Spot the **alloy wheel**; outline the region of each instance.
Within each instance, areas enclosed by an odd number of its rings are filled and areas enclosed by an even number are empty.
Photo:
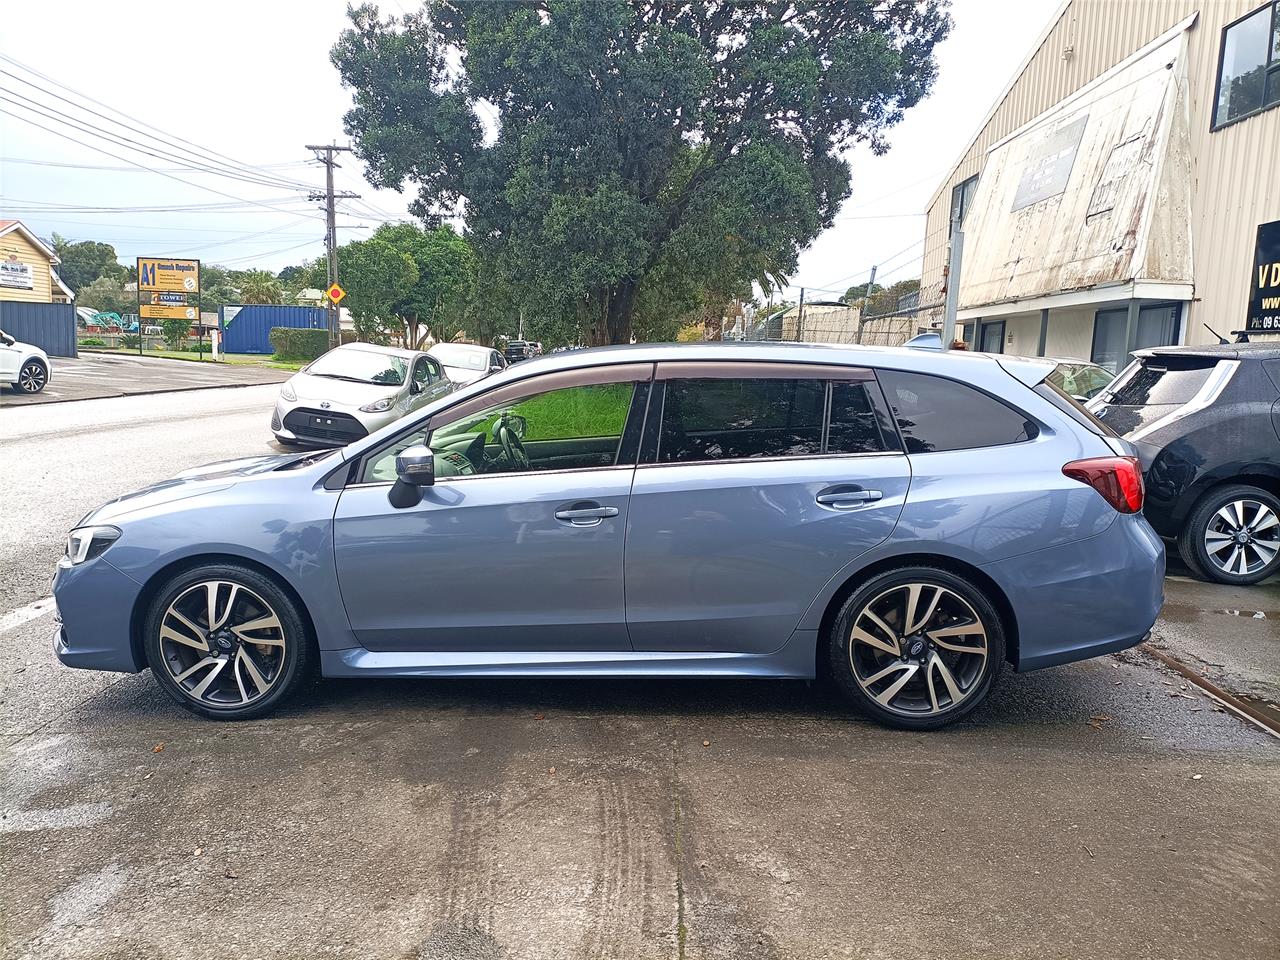
[[[287,638],[278,614],[261,596],[241,584],[222,580],[209,580],[190,585],[169,605],[160,621],[159,635],[162,660],[176,686],[192,700],[211,708],[238,708],[262,699],[274,686],[284,671]]]
[[[988,658],[987,629],[971,604],[957,592],[934,583],[907,583],[887,589],[866,603],[853,621],[848,649],[852,674],[863,691],[884,709],[904,716],[919,717],[934,716],[954,710],[980,686]]]
[[[46,370],[39,362],[31,361],[22,367],[19,373],[19,386],[24,392],[31,393],[39,392],[44,386],[46,382]]]
[[[1270,506],[1257,500],[1245,498],[1226,503],[1211,516],[1203,534],[1203,541],[1206,554],[1215,567],[1226,574],[1241,576],[1254,574],[1266,567],[1280,552],[1280,518]]]

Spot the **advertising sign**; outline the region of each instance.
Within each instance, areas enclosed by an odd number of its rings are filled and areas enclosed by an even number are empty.
[[[34,277],[31,265],[18,260],[16,254],[10,254],[7,260],[0,261],[0,287],[24,289],[30,290],[34,289]]]
[[[1280,220],[1258,225],[1257,232],[1251,286],[1245,328],[1247,332],[1280,333]]]
[[[199,261],[167,258],[137,258],[138,288],[140,292],[170,292],[196,294],[200,291],[199,274]]]
[[[1032,204],[1061,194],[1065,191],[1089,117],[1084,114],[1065,126],[1060,126],[1045,135],[1031,147],[1028,153],[1011,210],[1017,211]]]
[[[199,315],[198,308],[194,305],[164,304],[144,304],[140,305],[140,316],[145,319],[161,320],[168,319],[184,319],[195,322]]]

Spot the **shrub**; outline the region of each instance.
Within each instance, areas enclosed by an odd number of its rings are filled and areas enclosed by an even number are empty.
[[[90,347],[102,347],[106,346],[106,342],[103,339],[95,337],[89,337],[78,340],[79,346]]]
[[[120,340],[121,346],[127,349],[138,349],[139,345],[139,334],[124,334]]]
[[[282,361],[309,362],[324,354],[329,348],[328,331],[324,329],[281,327],[275,327],[270,330],[269,338],[275,353],[275,358]]]
[[[188,349],[190,352],[194,352],[198,354],[203,354],[211,352],[211,344],[206,341],[196,341],[189,344]]]

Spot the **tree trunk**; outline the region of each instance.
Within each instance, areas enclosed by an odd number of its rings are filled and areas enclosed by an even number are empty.
[[[638,284],[633,279],[625,279],[607,290],[602,304],[592,311],[592,321],[586,329],[587,345],[594,346],[629,344],[632,338],[632,322],[638,288]]]

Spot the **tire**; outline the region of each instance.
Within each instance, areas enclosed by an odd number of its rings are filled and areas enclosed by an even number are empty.
[[[153,675],[163,690],[182,707],[205,718],[223,720],[248,720],[266,715],[291,696],[312,671],[315,658],[313,641],[294,599],[272,579],[251,568],[237,564],[207,564],[184,571],[166,582],[155,595],[145,620],[144,649]],[[208,631],[211,590],[214,631]]]
[[[1228,484],[1209,490],[1193,508],[1177,540],[1178,552],[1195,577],[1222,584],[1247,585],[1255,584],[1280,571],[1280,498],[1265,490],[1249,484]]]
[[[827,636],[832,676],[844,696],[863,714],[883,724],[903,729],[930,730],[955,722],[973,711],[989,694],[1004,663],[1005,646],[1002,619],[984,592],[970,581],[947,570],[926,566],[905,566],[881,573],[858,587],[842,605]],[[915,621],[908,632],[903,630],[914,592]]]
[[[23,364],[19,371],[18,378],[14,385],[21,392],[27,394],[34,394],[42,391],[48,382],[48,370],[45,364],[37,359],[30,359]]]

